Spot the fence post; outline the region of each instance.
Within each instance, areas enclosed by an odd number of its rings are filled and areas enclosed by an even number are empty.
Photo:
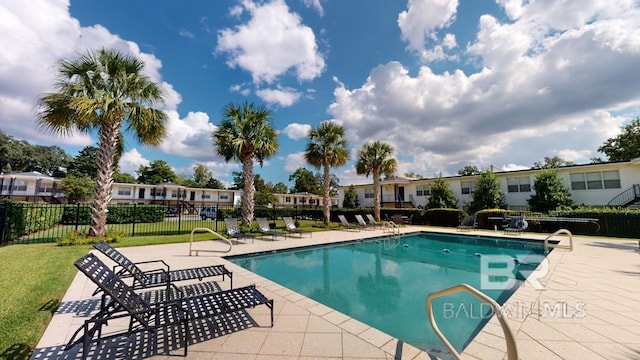
[[[133,204],[133,208],[132,223],[132,237],[135,236],[135,227],[137,212],[137,204]]]
[[[181,228],[181,223],[182,207],[182,203],[178,203],[178,210],[177,208],[178,216],[178,226],[177,233],[180,234]]]
[[[7,205],[4,203],[0,203],[0,246],[5,244],[5,239],[4,232],[6,220],[6,213],[7,213],[6,209]]]
[[[78,231],[79,224],[80,210],[80,203],[76,203],[76,208],[75,225],[75,231]]]

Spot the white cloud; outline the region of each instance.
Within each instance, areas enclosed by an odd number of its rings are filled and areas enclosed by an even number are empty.
[[[295,89],[291,88],[283,88],[279,87],[275,89],[265,89],[257,90],[256,93],[257,96],[266,102],[279,105],[283,107],[289,107],[293,105],[302,95]]]
[[[164,153],[182,156],[191,159],[206,161],[217,157],[214,147],[213,138],[213,133],[216,128],[213,124],[209,122],[209,118],[207,114],[202,112],[189,112],[185,118],[181,119],[176,111],[168,111],[168,121],[166,126],[168,135],[159,147]]]
[[[182,27],[179,31],[179,34],[180,36],[192,39],[195,37],[193,33],[183,28]]]
[[[640,73],[636,70],[640,59],[640,12],[631,1],[614,1],[558,2],[549,0],[527,3],[514,23],[502,23],[488,15],[482,16],[477,37],[467,48],[468,54],[476,56],[481,67],[477,71],[467,74],[461,70],[436,74],[429,66],[421,66],[413,76],[401,63],[391,62],[374,68],[361,86],[351,89],[338,82],[334,92],[335,101],[328,109],[333,118],[342,121],[348,130],[349,144],[356,147],[369,140],[380,140],[392,144],[403,161],[424,164],[426,170],[442,170],[445,175],[456,174],[457,170],[471,163],[483,169],[493,164],[516,164],[527,167],[547,156],[560,155],[577,162],[588,162],[603,141],[615,134],[624,118],[610,115],[640,106]],[[421,29],[432,29],[449,21],[447,17],[440,17],[440,21],[430,21]],[[410,10],[427,2],[409,1]],[[420,33],[416,24],[407,35]]]
[[[425,48],[425,38],[435,43],[438,42],[437,30],[449,27],[451,23],[455,20],[458,4],[458,0],[409,0],[407,10],[400,13],[397,21],[401,31],[402,39],[408,42],[408,48],[421,54],[424,60],[429,61],[446,59],[446,57],[443,53],[442,45],[436,45],[436,48],[429,50]],[[451,46],[451,35],[447,34],[449,37],[445,39],[445,46]]]
[[[321,0],[303,0],[304,5],[308,7],[310,7],[317,11],[318,13],[321,17],[324,16],[324,10],[321,3]]]
[[[293,172],[294,171],[301,167],[306,167],[307,165],[306,161],[304,157],[304,152],[299,152],[295,153],[287,154],[284,170]]]
[[[242,0],[241,4],[244,10],[250,14],[251,18],[246,24],[239,25],[232,29],[223,29],[218,32],[218,39],[217,52],[228,54],[229,58],[227,64],[232,67],[239,67],[250,72],[255,83],[267,82],[272,83],[279,77],[293,70],[298,80],[311,80],[319,77],[325,67],[324,59],[318,51],[315,36],[311,28],[302,24],[299,15],[291,12],[283,0],[274,0],[264,3],[259,3],[248,0]],[[238,11],[232,12],[237,15]]]
[[[283,131],[288,137],[294,140],[298,140],[307,137],[309,133],[312,129],[312,126],[308,124],[290,123]]]
[[[127,173],[137,177],[136,172],[140,166],[148,166],[151,162],[149,160],[144,158],[140,152],[135,148],[133,148],[122,155],[119,162],[120,172]]]

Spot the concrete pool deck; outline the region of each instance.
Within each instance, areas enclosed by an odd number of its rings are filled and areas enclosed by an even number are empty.
[[[506,318],[516,338],[520,359],[634,359],[640,357],[640,256],[637,240],[613,240],[597,237],[576,237],[572,252],[561,249],[554,250],[547,258],[549,271],[540,281],[545,290],[537,290],[526,281],[503,306]],[[275,326],[269,327],[269,310],[263,306],[249,310],[236,329],[214,330],[190,346],[187,359],[431,359],[431,355],[328,307],[231,263],[215,253],[202,253],[198,256],[189,256],[189,243],[119,248],[124,255],[135,261],[163,259],[174,269],[220,264],[224,264],[233,274],[233,288],[253,284],[274,302]],[[91,295],[95,288],[85,276],[78,272],[30,359],[57,359],[63,346],[96,308],[98,298]],[[314,232],[312,237],[264,238],[235,245],[225,256],[336,242],[383,235],[380,230]],[[462,357],[466,359],[506,359],[506,347],[502,331],[494,316],[465,349]],[[227,246],[221,241],[194,242],[193,249],[223,250]],[[455,232],[455,229],[430,227],[409,226],[401,228],[402,232],[424,231]],[[502,232],[477,230],[469,234],[503,236]],[[115,350],[93,358],[115,359],[120,357]],[[229,289],[229,279],[214,278],[223,289]],[[525,233],[518,237],[543,240],[543,235]],[[176,356],[154,356],[153,359],[168,359]],[[60,358],[75,358],[73,351]],[[513,239],[519,236],[504,236]]]

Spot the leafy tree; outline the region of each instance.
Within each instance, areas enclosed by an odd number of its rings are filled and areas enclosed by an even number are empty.
[[[634,158],[640,157],[640,117],[623,127],[621,134],[606,140],[601,147],[598,148],[598,151],[606,155],[609,161],[628,161]]]
[[[380,221],[380,188],[379,184],[381,175],[391,177],[395,173],[397,164],[396,159],[392,157],[393,149],[391,146],[379,141],[364,144],[362,148],[358,152],[358,159],[355,166],[357,174],[367,177],[371,174],[373,178],[374,192],[374,216],[376,221]]]
[[[431,185],[429,201],[428,200],[427,208],[457,208],[457,200],[453,192],[450,188],[448,182],[441,176],[436,177]]]
[[[289,191],[287,186],[283,182],[279,182],[275,184],[273,188],[274,188],[274,193],[279,194],[285,194]]]
[[[57,92],[46,94],[37,101],[40,108],[38,120],[41,127],[56,133],[69,134],[72,129],[77,129],[83,132],[97,130],[99,137],[99,148],[97,157],[98,169],[96,185],[93,197],[90,236],[104,236],[107,214],[107,206],[110,202],[112,178],[115,166],[114,162],[118,149],[118,141],[123,124],[143,144],[155,145],[161,142],[166,132],[165,127],[167,114],[152,106],[163,102],[162,89],[143,74],[144,63],[132,56],[103,49],[95,52],[89,52],[73,60],[64,60],[59,63],[58,68],[59,81],[55,84]]]
[[[92,195],[92,190],[95,186],[95,181],[90,178],[86,176],[77,177],[73,175],[69,175],[61,180],[59,183],[59,189],[65,194],[65,198],[68,203],[74,203],[83,202],[91,199]]]
[[[257,191],[264,191],[267,186],[264,179],[263,180],[260,174],[255,174],[253,184],[254,182],[254,189]]]
[[[291,193],[301,193],[306,192],[318,195],[322,193],[322,187],[321,183],[314,173],[302,167],[297,169],[294,173],[289,176],[289,181],[293,181],[294,183],[293,187],[289,188]]]
[[[473,200],[469,206],[469,210],[474,213],[480,210],[487,209],[502,208],[506,208],[505,197],[504,193],[501,192],[499,178],[489,169],[488,169],[480,173],[480,174],[476,181],[475,191],[473,193]]]
[[[574,163],[570,161],[567,161],[557,156],[552,156],[554,157],[545,157],[544,159],[544,163],[543,163],[539,161],[535,162],[532,168],[535,169],[545,169],[558,168],[562,166],[567,166],[574,165]]]
[[[263,167],[264,160],[275,155],[279,146],[276,129],[271,124],[270,111],[265,107],[246,102],[240,105],[230,104],[226,106],[224,118],[221,120],[219,128],[213,134],[217,153],[228,162],[233,159],[242,162],[243,176],[242,217],[243,224],[248,225],[252,223],[254,212],[254,187],[253,164],[255,160]]]
[[[324,121],[319,125],[317,129],[312,129],[308,136],[308,142],[305,153],[305,161],[318,169],[323,168],[323,203],[324,223],[328,224],[330,220],[330,211],[331,203],[330,198],[331,194],[330,189],[331,182],[330,171],[332,167],[344,166],[349,158],[344,128],[331,121]]]
[[[145,184],[156,184],[167,183],[169,182],[174,183],[177,181],[177,177],[173,169],[169,166],[167,162],[163,160],[155,160],[148,166],[140,165],[139,169],[135,172],[138,174],[138,182]]]
[[[424,179],[424,176],[420,174],[409,171],[404,173],[404,176],[411,179]]]
[[[256,206],[267,206],[271,204],[275,204],[277,202],[277,198],[274,194],[275,192],[273,183],[264,184],[264,181],[257,174],[254,178],[254,182],[256,177],[261,180],[264,185],[259,190],[256,186],[256,191],[254,199]]]
[[[211,178],[207,183],[205,186],[206,188],[213,189],[225,189],[225,187],[223,183],[219,180],[215,178]]]
[[[330,174],[329,189],[330,187],[330,196],[335,197],[338,193],[338,189],[340,185],[339,182],[339,178],[334,174]],[[316,180],[318,184],[323,184],[323,174],[319,172],[315,174]],[[322,195],[322,193],[318,194],[316,195]]]
[[[115,172],[113,175],[113,181],[117,183],[126,183],[135,184],[137,183],[137,179],[133,176],[132,175],[127,173]]]
[[[233,179],[233,183],[230,189],[237,190],[242,189],[244,185],[243,173],[240,171],[233,171],[232,174]]]
[[[202,188],[206,186],[213,177],[212,172],[208,169],[202,164],[198,164],[193,167],[194,172],[193,181],[195,187]]]
[[[535,175],[533,187],[535,193],[528,199],[528,203],[532,211],[547,213],[562,207],[568,207],[573,205],[573,201],[567,188],[562,183],[561,179],[559,178],[557,169],[544,169]]]
[[[343,202],[343,208],[356,208],[360,205],[359,204],[357,193],[355,186],[351,185],[350,185],[347,191],[345,192]]]
[[[468,165],[463,168],[459,170],[458,169],[458,174],[462,176],[478,175],[482,172],[478,169],[478,167],[474,165]]]
[[[97,160],[98,148],[93,146],[85,146],[78,154],[70,163],[68,167],[68,174],[72,175],[77,177],[86,176],[92,179],[96,179],[98,172],[98,165]]]

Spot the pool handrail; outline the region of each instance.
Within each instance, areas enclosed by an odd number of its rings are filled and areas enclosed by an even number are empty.
[[[507,347],[507,360],[518,360],[518,353],[514,335],[504,317],[501,306],[494,300],[470,285],[464,283],[435,292],[428,295],[426,303],[429,319],[434,331],[438,336],[456,360],[462,359],[461,356],[442,333],[436,323],[433,313],[433,299],[465,291],[482,301],[490,305],[494,313],[497,317],[503,330]]]
[[[565,229],[560,229],[558,230],[552,234],[546,237],[544,241],[544,246],[545,254],[549,252],[549,248],[556,248],[565,249],[571,251],[573,250],[573,236],[571,232],[569,230]],[[559,243],[557,244],[549,243],[549,239],[555,236],[560,234],[564,234],[569,236],[569,245],[562,245]]]
[[[231,251],[233,245],[232,245],[231,241],[218,233],[208,228],[194,228],[191,232],[190,236],[189,255],[191,257],[194,251],[197,257],[201,251],[202,252],[227,253]],[[209,232],[228,243],[229,248],[225,250],[210,250],[196,249],[192,249],[194,234],[196,231],[200,232],[205,231]]]

